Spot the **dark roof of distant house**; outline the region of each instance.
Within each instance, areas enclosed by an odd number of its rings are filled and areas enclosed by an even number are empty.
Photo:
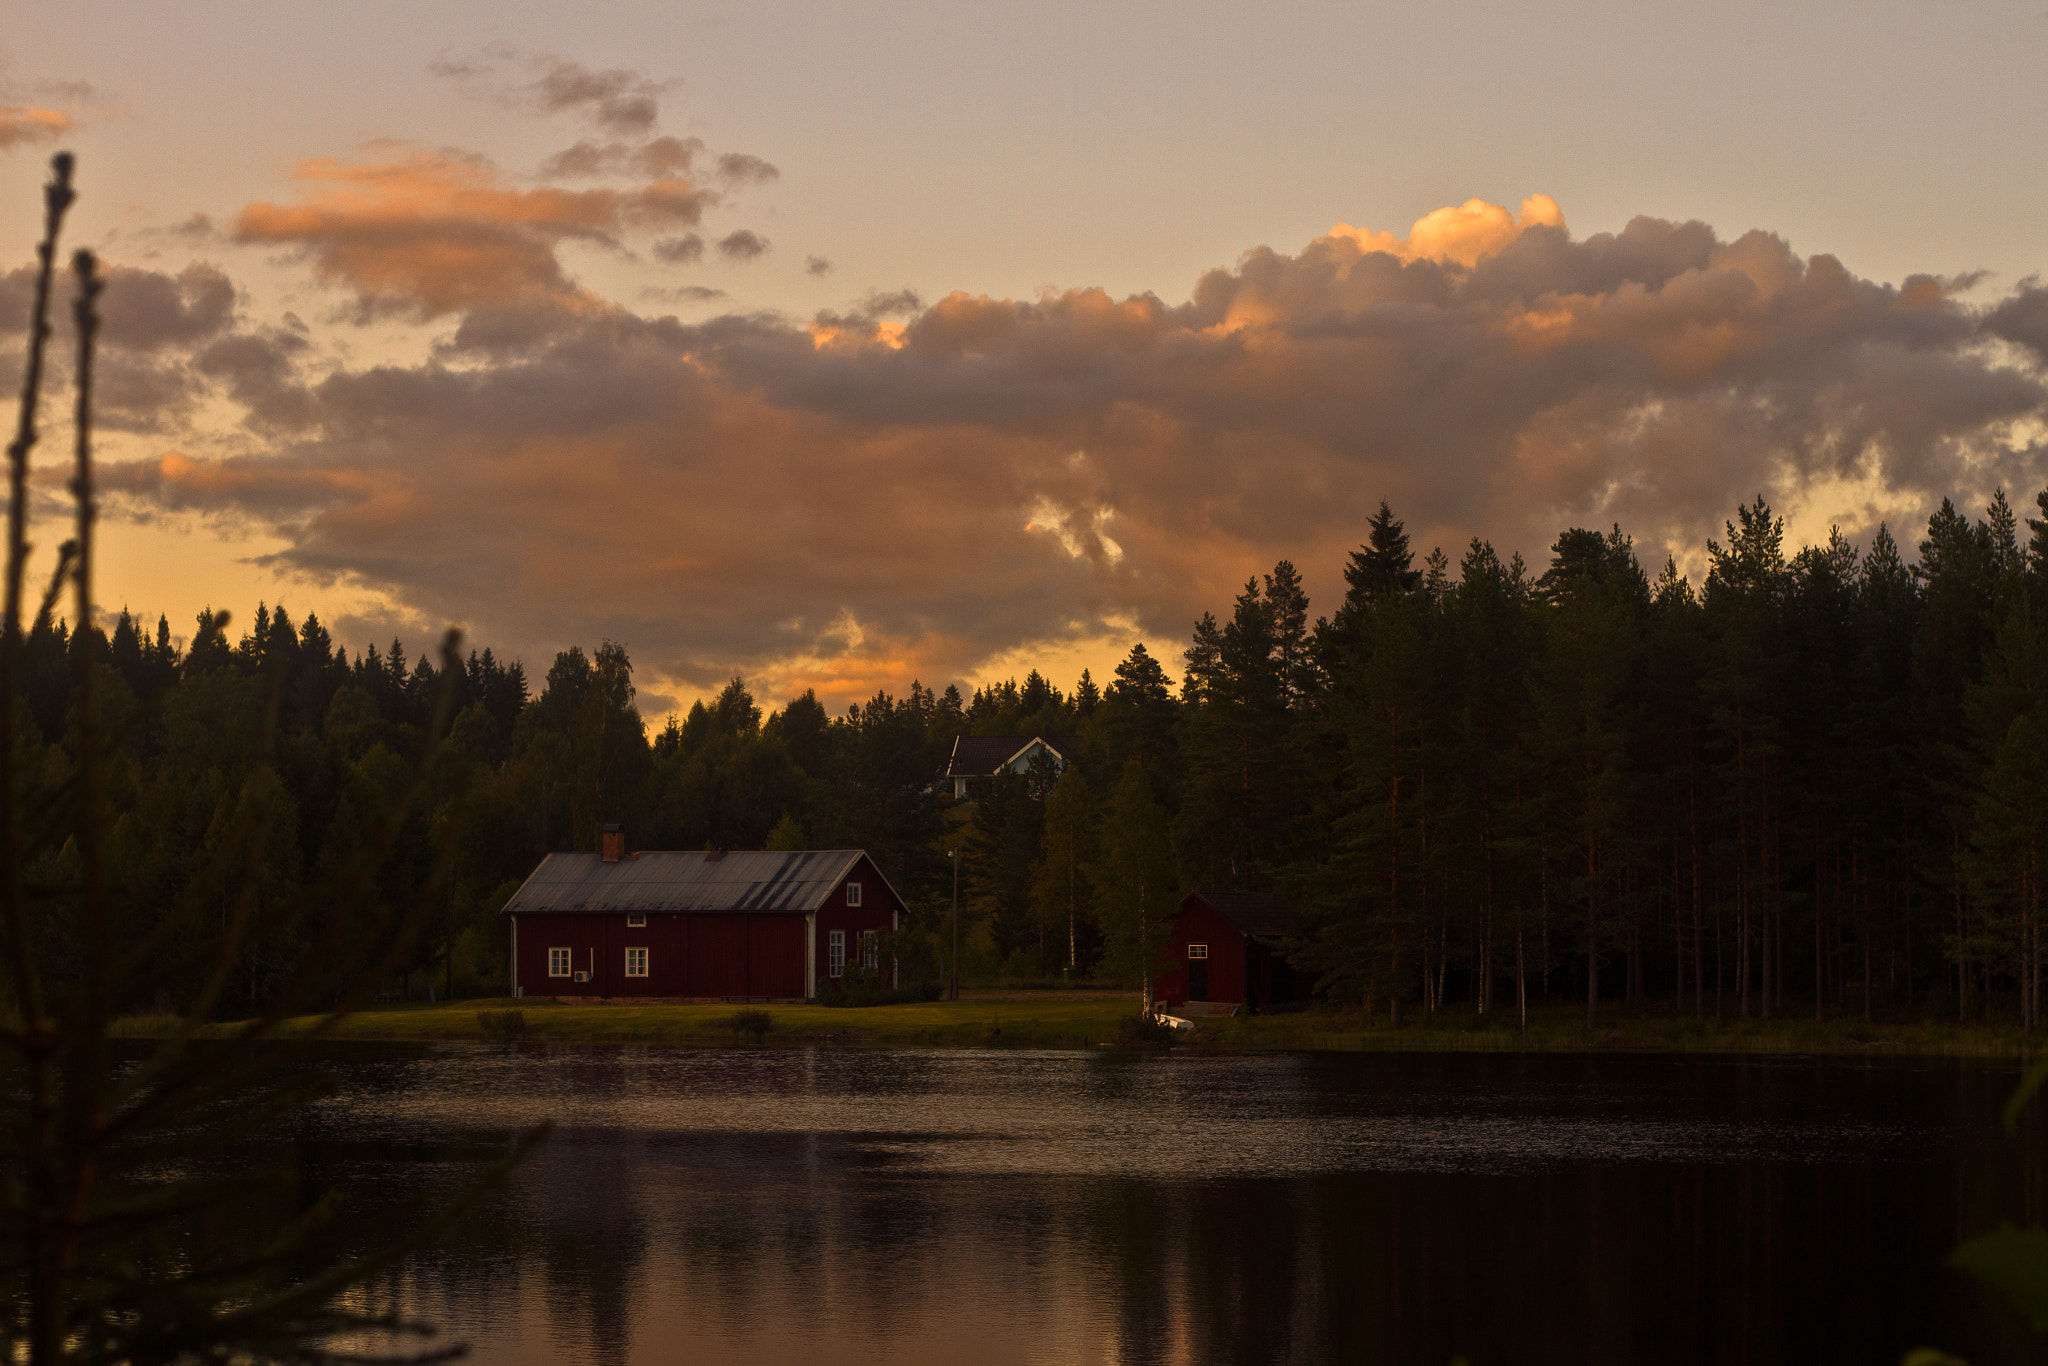
[[[1275,937],[1288,933],[1293,926],[1294,910],[1284,897],[1273,894],[1194,892],[1186,900],[1200,900],[1245,934],[1262,938]]]
[[[506,913],[615,913],[810,912],[818,910],[858,864],[865,862],[893,897],[896,893],[861,849],[821,851],[642,851],[609,863],[593,852],[549,853],[503,908]]]
[[[1065,760],[1079,748],[1079,736],[1032,735],[1028,736],[958,736],[944,777],[950,778],[991,776],[1012,762],[1034,742],[1041,742]]]

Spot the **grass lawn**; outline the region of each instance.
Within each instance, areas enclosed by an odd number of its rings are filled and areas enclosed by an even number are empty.
[[[1298,1014],[1201,1022],[1190,1044],[1222,1050],[1572,1052],[1647,1052],[1954,1056],[2020,1058],[2043,1048],[2011,1024],[1901,1021],[1865,1025],[1860,1019],[1697,1020],[1657,1008],[1604,1007],[1602,1028],[1589,1034],[1580,1004],[1533,1011],[1528,1031],[1517,1030],[1511,1011],[1480,1017],[1458,1008],[1434,1018],[1414,1016],[1397,1032],[1381,1017],[1327,1009]],[[1115,1042],[1120,1021],[1136,1012],[1136,996],[1093,992],[1003,993],[969,999],[857,1008],[792,1005],[764,1006],[772,1020],[764,1041],[772,1045],[1083,1048]],[[729,1022],[740,1007],[724,1004],[563,1004],[542,1000],[499,999],[435,1004],[379,1005],[340,1022],[335,1038],[414,1041],[493,1038],[479,1013],[519,1011],[525,1039],[554,1042],[718,1046],[741,1040]],[[167,1017],[123,1021],[119,1032],[132,1037],[162,1036],[175,1026]],[[290,1022],[288,1028],[310,1028],[311,1018]]]
[[[1113,1041],[1119,1018],[1135,1014],[1138,1000],[1090,995],[1070,1000],[1055,993],[1047,999],[946,1001],[854,1008],[795,1005],[757,1006],[773,1018],[765,1042],[796,1045],[1080,1048]],[[491,1037],[479,1013],[517,1011],[524,1020],[522,1038],[562,1042],[713,1046],[730,1045],[738,1037],[729,1022],[742,1007],[728,1004],[562,1004],[544,1000],[506,999],[433,1004],[378,1005],[346,1018],[334,1031],[335,1038],[374,1040],[484,1039]],[[141,1018],[123,1022],[119,1032],[134,1037],[160,1036],[174,1026],[168,1018]],[[311,1018],[288,1022],[288,1028],[310,1027]]]

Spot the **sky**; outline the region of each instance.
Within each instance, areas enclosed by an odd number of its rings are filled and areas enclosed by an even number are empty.
[[[108,502],[99,601],[189,630],[201,607],[313,609],[352,650],[401,637],[413,654],[451,623],[541,675],[559,648],[625,642],[650,717],[745,675],[770,705],[810,686],[830,703],[1043,669],[1064,688],[1144,641],[1173,668],[1194,622],[1283,558],[1300,567],[1319,613],[1342,598],[1341,564],[1384,497],[1424,552],[1486,538],[1540,567],[1564,526],[1623,526],[1653,573],[1669,553],[1692,577],[1735,504],[1765,495],[1799,541],[1892,528],[1907,549],[1944,495],[1976,512],[1999,486],[2027,509],[2048,478],[2048,251],[2037,76],[2048,56],[2048,5],[2032,3],[1604,4],[635,4],[31,3],[0,33],[0,244],[0,383],[16,391],[39,185],[52,150],[75,151],[82,194],[70,235],[111,265],[100,443]],[[37,515],[57,515],[61,481],[46,475]]]

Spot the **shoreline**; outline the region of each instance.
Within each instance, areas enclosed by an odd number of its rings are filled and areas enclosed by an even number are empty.
[[[564,1003],[512,998],[375,1006],[346,1017],[330,1034],[337,1041],[411,1042],[486,1041],[722,1048],[740,1042],[789,1047],[1092,1049],[1127,1044],[1137,996],[1097,992],[964,992],[962,1000],[865,1007],[802,1005]],[[1972,1058],[2018,1062],[2048,1050],[2048,1035],[2029,1037],[2015,1025],[1917,1021],[1698,1019],[1643,1008],[1614,1007],[1600,1029],[1589,1032],[1575,1007],[1532,1011],[1527,1031],[1517,1029],[1511,1016],[1480,1017],[1455,1011],[1408,1022],[1399,1030],[1354,1011],[1322,1010],[1289,1015],[1205,1020],[1173,1046],[1198,1052],[1360,1052]],[[168,1035],[178,1026],[173,1017],[137,1017],[117,1022],[116,1036],[143,1040]],[[766,1010],[771,1023],[761,1039],[735,1031],[731,1018],[741,1010]],[[282,1033],[305,1033],[320,1017],[287,1020]],[[205,1032],[224,1035],[236,1026],[222,1021]],[[517,1013],[519,1028],[505,1030],[505,1013]]]

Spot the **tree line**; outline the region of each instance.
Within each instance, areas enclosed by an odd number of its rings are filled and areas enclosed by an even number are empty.
[[[970,974],[1145,976],[1166,918],[1185,889],[1279,892],[1300,911],[1289,953],[1333,998],[1384,1012],[1525,1009],[1540,1000],[1662,1001],[1699,1016],[1899,1010],[2039,1019],[2044,838],[2048,840],[2048,492],[2024,522],[2000,494],[1976,521],[1943,502],[1909,564],[1885,527],[1862,552],[1842,538],[1789,551],[1782,522],[1761,499],[1735,510],[1696,589],[1669,559],[1653,579],[1622,529],[1564,531],[1540,571],[1475,539],[1455,565],[1441,549],[1417,561],[1400,518],[1383,504],[1344,569],[1344,600],[1314,620],[1300,574],[1284,560],[1194,627],[1177,682],[1140,643],[1100,686],[1086,671],[1068,694],[1034,671],[1021,683],[879,694],[835,716],[809,691],[766,715],[741,678],[650,734],[636,707],[629,652],[616,643],[558,653],[536,693],[519,665],[477,650],[451,668],[371,646],[351,659],[316,618],[262,605],[235,640],[227,613],[203,612],[188,646],[124,612],[94,650],[110,736],[113,866],[138,924],[219,873],[216,846],[261,823],[263,895],[283,903],[358,846],[433,744],[434,816],[393,835],[379,887],[392,904],[431,881],[437,922],[418,938],[405,989],[489,993],[504,979],[501,904],[547,850],[595,847],[600,824],[622,822],[635,848],[868,848],[916,911],[895,949],[913,977],[942,973],[956,850]],[[24,640],[21,733],[50,792],[66,773],[66,718],[81,642],[46,618]],[[959,735],[1065,735],[1071,763],[985,781],[961,804],[937,780]],[[243,952],[229,1009],[257,1006],[340,907],[313,908]],[[34,875],[62,882],[64,851]]]
[[[1708,542],[1706,580],[1696,591],[1670,558],[1651,579],[1622,531],[1565,530],[1540,573],[1475,539],[1455,567],[1440,549],[1416,564],[1401,522],[1383,505],[1345,568],[1346,598],[1314,627],[1291,565],[1246,585],[1225,623],[1205,615],[1188,650],[1177,734],[1183,775],[1175,831],[1182,878],[1199,885],[1287,892],[1307,917],[1293,949],[1334,994],[1388,1010],[1526,1010],[1531,998],[1576,993],[1594,1024],[1602,1001],[1663,1001],[1697,1016],[1912,1009],[1972,1016],[1996,1007],[2033,1029],[2039,1017],[2043,855],[2048,835],[2048,492],[2022,546],[2019,520],[2001,492],[1974,523],[1944,500],[1909,566],[1884,526],[1861,553],[1841,536],[1788,552],[1783,523],[1759,497]]]

